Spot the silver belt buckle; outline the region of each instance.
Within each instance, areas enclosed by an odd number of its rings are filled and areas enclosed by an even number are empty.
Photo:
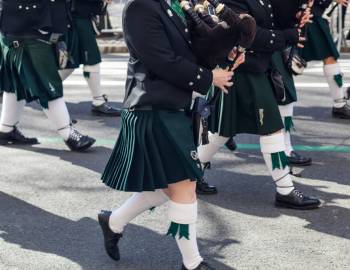
[[[12,44],[14,48],[19,48],[20,46],[20,45],[19,41],[13,41]]]

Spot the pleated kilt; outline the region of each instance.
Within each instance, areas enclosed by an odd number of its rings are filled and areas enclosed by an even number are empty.
[[[70,57],[70,60],[68,64],[67,69],[73,69],[77,68],[81,65],[95,65],[101,62],[101,57],[99,49],[97,44],[95,31],[94,31],[92,23],[90,19],[80,18],[73,18],[72,28],[68,32],[65,37],[65,39]]]
[[[46,42],[32,39],[21,40],[0,36],[0,46],[3,60],[0,71],[1,86],[5,92],[15,93],[19,101],[24,99],[28,102],[38,99],[42,107],[48,108],[48,102],[54,100],[63,96],[63,89],[62,82],[58,73],[58,65],[53,45]],[[15,46],[16,40],[18,42]]]
[[[289,104],[297,101],[297,94],[294,81],[293,76],[289,70],[287,68],[284,62],[282,52],[275,52],[272,57],[272,64],[281,74],[283,78],[283,81],[286,92],[285,93],[285,100],[278,102],[278,105],[287,105]]]
[[[191,126],[193,121],[182,111],[170,111],[158,110],[140,111],[142,110],[132,111],[124,110],[122,114],[122,126],[119,137],[102,176],[102,181],[108,186],[117,190],[132,192],[152,191],[166,188],[171,184],[187,179],[194,181],[202,178],[203,174],[200,162],[197,157],[197,153]]]
[[[209,122],[209,128],[211,132],[218,133],[222,136],[229,137],[242,133],[262,135],[266,135],[271,134],[280,130],[284,127],[270,81],[265,73],[259,73],[241,72],[239,71],[234,74],[233,85],[227,94],[222,93],[220,99],[216,102],[214,112],[210,117]],[[214,88],[213,91],[221,91]]]
[[[301,51],[301,56],[307,61],[319,60],[323,60],[327,58],[333,56],[336,60],[340,56],[332,37],[328,21],[320,16],[313,17],[313,23],[308,25],[307,30],[307,43],[306,41],[305,46]]]

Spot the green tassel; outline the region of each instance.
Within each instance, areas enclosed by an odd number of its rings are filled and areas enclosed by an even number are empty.
[[[83,74],[86,79],[90,78],[90,72],[88,72],[84,71]]]
[[[284,169],[289,165],[289,161],[287,156],[285,152],[283,151],[281,152],[279,152],[279,157],[282,165],[282,169]]]
[[[179,230],[180,225],[178,223],[172,222],[171,223],[169,229],[167,233],[167,235],[171,235],[174,239],[175,238]]]
[[[273,153],[271,154],[272,164],[272,169],[284,169],[289,165],[289,161],[287,156],[286,155],[284,151],[280,151],[282,152]]]
[[[280,153],[273,153],[271,154],[272,164],[272,170],[277,169],[281,169],[279,154]]]
[[[189,225],[187,224],[180,224],[179,237],[180,240],[183,237],[187,239],[188,241],[189,239]]]
[[[338,86],[338,87],[342,87],[343,85],[343,75],[341,74],[336,74],[338,75],[334,75],[334,80]]]
[[[292,129],[295,130],[294,128],[294,124],[293,120],[291,116],[287,116],[289,117],[285,117],[284,126],[285,124],[285,130],[288,132],[290,132]]]

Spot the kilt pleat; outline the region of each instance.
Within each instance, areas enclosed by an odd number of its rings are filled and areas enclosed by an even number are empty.
[[[122,126],[118,139],[102,176],[102,181],[108,186],[117,190],[138,192],[145,191],[150,191],[167,188],[169,184],[172,184],[187,179],[196,180],[202,177],[202,170],[199,161],[196,156],[196,148],[194,144],[193,135],[191,131],[191,120],[182,112],[142,111],[134,111],[132,112],[124,110],[122,114]]]
[[[301,56],[307,61],[323,60],[327,58],[333,56],[336,60],[340,56],[332,37],[330,30],[329,24],[327,20],[318,16],[313,18],[313,23],[308,25],[307,32],[307,41],[303,49],[301,49]]]

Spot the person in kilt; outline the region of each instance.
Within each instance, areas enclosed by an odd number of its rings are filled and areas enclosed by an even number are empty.
[[[322,17],[325,11],[334,1],[332,0],[315,0],[312,11],[313,15],[313,23],[307,27],[307,41],[304,48],[301,51],[301,56],[307,61],[323,61],[324,65],[324,75],[328,83],[333,103],[332,115],[336,118],[346,119],[350,119],[350,107],[347,103],[347,94],[343,84],[343,74],[340,66],[337,60],[340,56],[332,37],[329,23],[326,19]],[[336,2],[344,6],[348,6],[348,0],[337,0]]]
[[[295,103],[297,102],[297,93],[292,72],[287,66],[284,54],[284,51],[277,51],[272,56],[272,69],[276,69],[282,76],[284,88],[284,93],[281,97],[277,99],[279,109],[284,125],[283,134],[284,132],[286,150],[285,150],[290,166],[308,166],[312,164],[312,159],[304,156],[294,151],[291,140],[291,132],[294,128],[293,116]],[[302,4],[302,1],[288,0],[284,1],[276,0],[271,0],[274,16],[276,29],[281,30],[291,28],[298,24],[302,30],[305,25],[310,23],[310,8],[307,8],[304,13],[302,20],[300,20]],[[302,47],[305,45],[298,44]]]
[[[69,22],[65,1],[49,1],[33,0],[29,3],[23,0],[3,0],[0,40],[1,61],[0,74],[2,91],[4,89],[2,110],[0,122],[0,144],[27,144],[31,145],[39,143],[36,138],[27,138],[17,128],[25,103],[38,100],[49,120],[56,129],[71,150],[80,151],[88,149],[95,141],[94,139],[83,135],[71,126],[70,116],[63,98],[63,91],[62,82],[58,73],[58,62],[55,52],[55,44],[61,35],[66,31]]]
[[[276,185],[276,195],[275,202],[276,206],[297,209],[314,209],[319,207],[321,203],[318,199],[306,196],[294,187],[286,153],[285,137],[283,132],[284,126],[274,93],[274,89],[270,79],[271,75],[270,68],[273,53],[283,50],[287,45],[296,45],[303,40],[297,28],[290,28],[282,30],[277,30],[274,20],[271,0],[225,0],[224,3],[238,13],[247,13],[254,17],[258,26],[255,40],[251,48],[246,52],[246,61],[237,70],[233,79],[233,85],[228,95],[221,95],[210,118],[209,128],[211,132],[209,139],[209,144],[199,146],[198,151],[199,160],[204,163],[209,162],[221,146],[226,143],[228,138],[243,133],[260,135],[260,144],[262,154],[268,169]]]
[[[66,79],[81,65],[83,65],[83,75],[86,80],[92,96],[92,103],[91,110],[94,115],[103,116],[120,116],[120,110],[111,106],[108,102],[108,97],[103,92],[101,88],[101,78],[100,69],[101,57],[96,38],[97,27],[94,19],[97,15],[101,15],[106,12],[107,4],[111,3],[112,0],[72,0],[72,14],[73,20],[72,25],[65,37],[65,39],[70,57],[68,64],[65,69],[59,71],[62,80]]]
[[[118,244],[126,225],[137,216],[151,208],[156,207],[168,202],[168,216],[171,223],[168,234],[175,238],[183,259],[183,269],[209,270],[213,268],[203,261],[197,246],[196,229],[197,216],[196,181],[202,177],[201,163],[198,159],[192,128],[192,119],[185,111],[190,107],[194,90],[205,95],[212,84],[225,91],[225,87],[231,86],[233,72],[220,69],[209,70],[196,64],[197,60],[191,48],[191,35],[183,12],[177,0],[131,0],[126,3],[123,14],[123,24],[125,39],[130,52],[124,109],[122,113],[122,127],[116,144],[102,176],[103,183],[112,189],[135,193],[122,205],[113,211],[102,211],[98,216],[104,238],[105,248],[109,256],[116,261],[120,259]]]

